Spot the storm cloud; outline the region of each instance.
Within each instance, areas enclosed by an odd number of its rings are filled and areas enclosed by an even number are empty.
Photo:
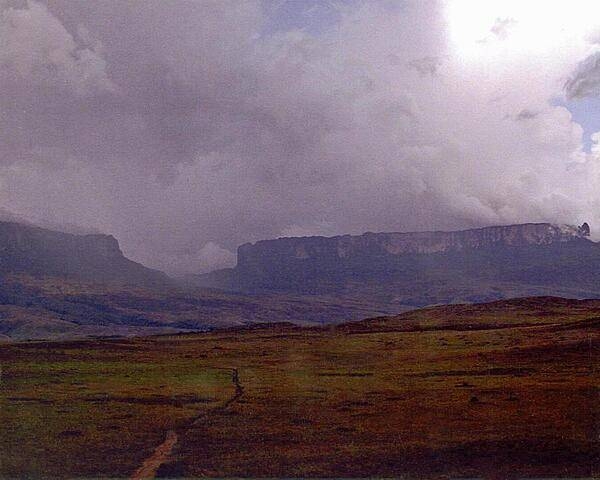
[[[144,2],[61,0],[49,2],[0,0],[0,206],[33,221],[75,225],[114,234],[131,258],[173,273],[204,271],[232,264],[237,244],[278,236],[461,228],[523,221],[586,222],[600,224],[597,147],[586,153],[582,148],[582,129],[555,99],[597,93],[594,42],[583,40],[547,57],[483,56],[478,62],[466,61],[450,42],[444,2],[352,2],[329,4],[335,12],[322,21],[307,13],[309,25],[297,27],[281,16],[283,2],[224,0],[149,0]],[[510,24],[495,41],[507,43],[513,30]],[[479,48],[495,48],[491,40]],[[486,31],[499,28],[493,21]]]

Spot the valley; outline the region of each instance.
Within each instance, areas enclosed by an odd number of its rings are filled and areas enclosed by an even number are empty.
[[[394,306],[381,306],[367,299],[343,299],[331,295],[305,296],[273,292],[252,295],[201,288],[189,288],[173,286],[158,288],[130,285],[93,283],[54,277],[35,277],[27,275],[5,275],[0,282],[0,341],[44,339],[64,339],[117,336],[122,337],[191,331],[207,331],[218,328],[274,322],[291,322],[301,325],[321,325],[397,312]]]
[[[558,296],[568,298],[600,298],[600,245],[589,239],[589,225],[520,224],[451,232],[371,233],[357,236],[284,238],[242,245],[238,250],[238,263],[236,268],[188,277],[173,278],[134,262],[124,256],[116,239],[109,235],[75,235],[12,222],[0,222],[0,341],[149,335],[198,331],[263,323],[288,322],[304,326],[333,325],[348,321],[399,313],[434,305],[487,302],[508,298],[538,296]]]

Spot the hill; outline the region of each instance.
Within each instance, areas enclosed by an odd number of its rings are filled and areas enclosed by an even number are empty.
[[[380,315],[394,314],[432,304],[488,301],[508,297],[539,295],[587,298],[600,297],[600,245],[587,239],[589,228],[533,224],[466,231],[407,234],[369,234],[353,237],[279,239],[240,247],[238,267],[201,278],[201,285],[220,286],[222,290],[200,286],[181,286],[162,273],[147,268],[124,257],[115,238],[105,235],[74,235],[11,222],[0,222],[0,333],[2,341],[31,339],[142,335],[188,331],[205,331],[217,328],[276,322],[291,322],[301,325],[333,324]]]

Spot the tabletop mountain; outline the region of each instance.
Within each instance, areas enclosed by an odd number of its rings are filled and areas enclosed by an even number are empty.
[[[447,232],[370,233],[354,236],[283,238],[239,246],[237,267],[197,277],[197,282],[203,285],[246,292],[281,291],[308,294],[332,294],[347,298],[368,298],[383,305],[395,304],[399,309],[446,303],[487,301],[518,296],[553,295],[579,298],[600,296],[600,245],[589,239],[590,229],[587,222],[580,226],[530,223]]]
[[[169,279],[164,273],[148,268],[125,257],[119,247],[118,241],[113,236],[100,234],[78,235],[55,231],[15,222],[0,222],[0,274],[15,273],[39,276],[50,276],[105,283],[131,284],[145,286],[156,286],[165,284]]]

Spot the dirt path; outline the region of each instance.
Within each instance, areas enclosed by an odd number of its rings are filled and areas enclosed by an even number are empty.
[[[235,394],[231,397],[221,405],[210,410],[201,412],[200,414],[193,419],[190,426],[197,424],[201,420],[212,413],[219,412],[226,410],[229,406],[238,401],[244,392],[244,388],[240,382],[239,377],[239,373],[237,368],[233,368],[229,369],[232,375],[232,383],[235,388]]]
[[[141,466],[131,475],[131,480],[153,479],[161,466],[170,460],[173,451],[178,441],[178,434],[173,430],[169,430],[164,441],[154,451],[152,455],[145,460]],[[228,399],[222,404],[210,410],[201,413],[192,419],[186,429],[195,425],[209,414],[226,410],[229,406],[238,401],[244,392],[244,388],[240,382],[239,377],[239,373],[237,368],[226,369],[231,371],[232,377],[231,381],[235,388],[234,395]]]
[[[134,472],[131,478],[134,480],[149,479],[154,478],[159,467],[169,459],[173,449],[178,441],[178,436],[173,430],[168,431],[164,442],[156,448],[151,456],[145,460],[140,468]]]

